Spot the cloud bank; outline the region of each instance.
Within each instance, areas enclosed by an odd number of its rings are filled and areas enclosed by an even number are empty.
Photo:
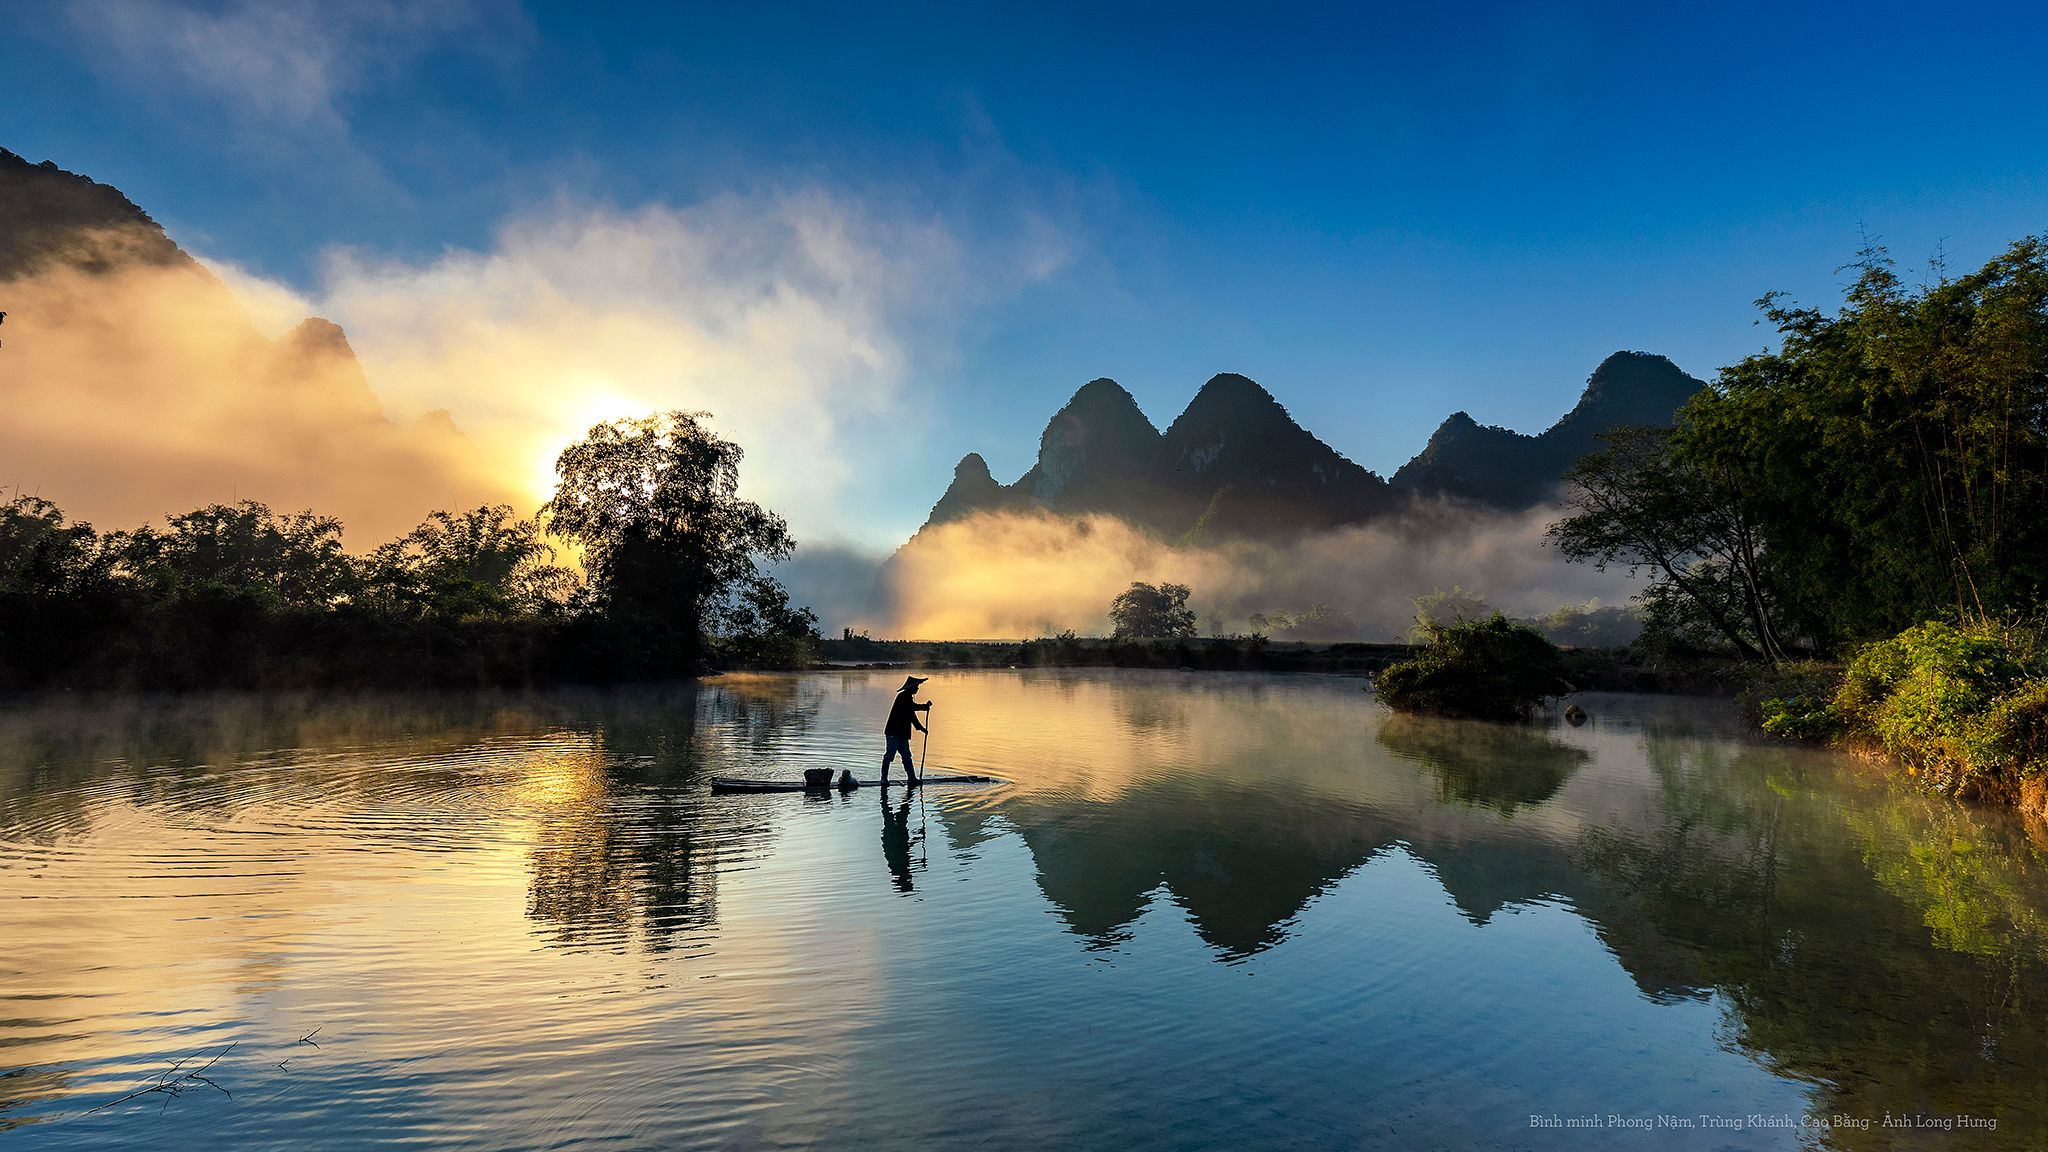
[[[1041,228],[1024,244],[967,246],[934,215],[797,189],[627,210],[561,202],[510,219],[486,251],[453,249],[410,263],[356,250],[330,251],[314,286],[300,290],[228,264],[144,263],[119,254],[148,238],[149,227],[76,237],[76,249],[7,287],[11,316],[0,381],[15,416],[0,435],[0,485],[22,485],[102,524],[125,525],[210,502],[245,498],[342,515],[357,547],[403,532],[431,510],[500,500],[529,515],[552,492],[554,457],[596,422],[674,408],[713,413],[713,426],[745,447],[744,494],[788,515],[800,540],[823,544],[842,537],[880,481],[867,475],[916,409],[904,401],[913,358],[940,358],[963,311],[1057,270],[1060,237]],[[329,326],[295,327],[315,314],[340,322],[347,339]]]
[[[343,518],[354,542],[372,542],[407,531],[431,507],[460,508],[509,497],[443,413],[421,413],[405,423],[389,420],[334,327],[312,321],[272,341],[252,325],[233,292],[191,262],[124,263],[117,257],[137,247],[135,230],[76,233],[75,251],[39,272],[5,283],[8,315],[0,373],[0,486],[52,499],[72,515],[109,527],[129,527],[208,503],[257,498],[283,510],[307,507]],[[96,256],[116,255],[111,271],[86,271]]]
[[[406,263],[348,251],[334,253],[308,306],[344,324],[382,398],[397,411],[447,408],[492,463],[495,480],[535,505],[552,490],[552,463],[560,448],[599,421],[671,408],[710,411],[716,428],[748,451],[742,477],[746,495],[789,514],[800,536],[837,525],[841,499],[865,429],[876,428],[899,400],[912,332],[953,294],[969,256],[937,221],[878,213],[820,191],[719,198],[691,207],[646,206],[631,211],[564,205],[508,222],[490,252],[450,251],[427,263]]]
[[[891,560],[880,587],[881,599],[863,623],[882,635],[936,639],[1032,637],[1069,627],[1083,634],[1107,634],[1109,601],[1134,581],[1186,583],[1204,632],[1219,622],[1225,631],[1250,631],[1248,616],[1280,610],[1297,615],[1318,604],[1357,622],[1359,639],[1392,640],[1405,636],[1413,622],[1413,597],[1456,586],[1484,593],[1494,606],[1513,615],[1534,615],[1591,600],[1620,604],[1634,592],[1634,582],[1621,573],[1568,564],[1543,540],[1556,508],[1500,515],[1445,505],[1425,505],[1400,518],[1320,533],[1280,546],[1243,543],[1197,548],[1171,545],[1108,516],[1063,517],[1050,513],[986,513],[924,530]]]

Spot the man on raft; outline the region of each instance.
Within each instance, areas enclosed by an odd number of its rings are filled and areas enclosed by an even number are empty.
[[[920,782],[913,762],[910,745],[912,729],[929,731],[918,719],[916,713],[921,711],[929,713],[931,706],[930,702],[919,703],[914,699],[917,689],[929,679],[909,675],[895,697],[884,728],[886,747],[880,783],[886,787],[891,762],[901,753],[908,784],[915,787]]]

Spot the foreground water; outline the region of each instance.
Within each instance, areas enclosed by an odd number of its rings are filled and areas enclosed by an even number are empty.
[[[2010,822],[1892,790],[1837,755],[1752,742],[1716,702],[1592,697],[1587,727],[1508,728],[1390,716],[1348,679],[993,672],[934,681],[934,762],[1014,779],[994,788],[712,798],[706,776],[873,763],[893,674],[729,678],[672,691],[501,696],[103,700],[0,711],[0,1148],[274,1148],[1092,1147],[1097,1148],[2041,1147],[2048,1143],[2044,853]]]

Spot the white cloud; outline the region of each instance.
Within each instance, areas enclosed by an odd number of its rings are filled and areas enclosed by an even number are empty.
[[[401,418],[444,407],[503,473],[500,479],[538,502],[550,489],[552,460],[561,447],[601,420],[678,408],[713,412],[715,427],[747,448],[743,484],[750,496],[788,514],[801,536],[841,531],[849,477],[878,455],[861,433],[899,410],[913,355],[944,342],[947,326],[966,301],[1039,273],[1036,260],[971,252],[943,224],[911,212],[889,213],[813,190],[717,198],[688,208],[648,206],[629,211],[562,204],[506,223],[489,251],[450,250],[426,262],[406,262],[350,251],[332,253],[308,307],[344,325],[384,405]],[[282,290],[243,287],[249,298],[292,298]]]
[[[173,88],[201,96],[244,127],[332,136],[348,133],[343,106],[348,94],[377,75],[400,67],[448,40],[489,47],[503,44],[507,29],[524,29],[524,19],[514,4],[490,0],[358,0],[329,4],[304,0],[243,0],[212,6],[175,0],[71,0],[68,11],[75,32],[93,51],[89,59],[102,70],[157,93]]]

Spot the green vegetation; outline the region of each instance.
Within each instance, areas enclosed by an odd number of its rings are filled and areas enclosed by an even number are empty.
[[[0,504],[0,687],[278,687],[398,683],[464,685],[657,678],[717,666],[800,663],[816,637],[815,620],[757,567],[756,557],[786,557],[791,543],[780,519],[735,496],[739,448],[710,435],[691,415],[674,414],[601,426],[561,455],[561,486],[540,519],[519,520],[506,505],[431,514],[411,533],[358,557],[343,550],[341,522],[308,511],[282,515],[255,501],[203,507],[133,531],[102,533],[37,497],[20,495]],[[586,576],[558,564],[548,533],[581,546]]]
[[[1135,581],[1128,589],[1113,599],[1109,611],[1114,637],[1120,639],[1181,639],[1195,636],[1197,614],[1187,605],[1191,591],[1187,585],[1167,583],[1156,586]]]
[[[1647,628],[1671,645],[1727,649],[1764,662],[1842,652],[1931,620],[1980,621],[2036,610],[2048,592],[2048,436],[2048,242],[2028,237],[1971,274],[1952,279],[1937,267],[1931,284],[1908,289],[1879,248],[1863,252],[1844,306],[1834,317],[1766,297],[1760,305],[1783,339],[1780,348],[1736,363],[1680,410],[1676,430],[1622,429],[1574,468],[1570,515],[1552,528],[1553,539],[1571,559],[1648,571],[1654,580],[1644,599]]]
[[[1572,469],[1568,516],[1550,529],[1553,540],[1571,559],[1647,572],[1642,648],[1680,657],[1725,654],[1776,669],[1755,677],[1751,695],[1766,730],[1791,737],[1862,739],[1882,746],[1923,781],[1944,792],[2006,796],[2040,773],[2047,692],[2034,632],[2005,622],[2039,615],[2048,598],[2048,303],[2048,241],[2030,236],[1970,274],[1952,277],[1937,263],[1925,285],[1907,287],[1881,248],[1863,252],[1843,307],[1833,316],[1766,297],[1760,305],[1781,336],[1781,347],[1734,364],[1679,411],[1676,429],[1622,429]],[[1823,664],[1846,659],[1840,678]]]
[[[2036,634],[2027,628],[1980,625],[1963,628],[1933,621],[1907,630],[1895,638],[1866,646],[1848,663],[1832,712],[1848,731],[1874,735],[1886,749],[1939,790],[1996,793],[2048,768],[2048,669]]]
[[[1698,464],[1674,449],[1674,432],[1665,428],[1618,429],[1601,437],[1606,447],[1583,458],[1567,474],[1572,515],[1551,527],[1550,537],[1570,560],[1650,572],[1653,580],[1641,596],[1647,633],[1668,643],[1673,639],[1704,647],[1723,642],[1744,659],[1778,661],[1785,653],[1776,628],[1774,598],[1762,574],[1762,542],[1739,497],[1740,489],[1715,469]]]
[[[1879,745],[1929,787],[1947,794],[2013,799],[2030,783],[2040,783],[2048,766],[2048,656],[2037,628],[1997,623],[1963,626],[1931,621],[1861,648],[1838,674],[1815,668],[1801,691],[1766,695],[1758,701],[1764,730],[1792,738],[1866,740]]]
[[[737,496],[741,447],[714,435],[692,413],[674,412],[601,424],[563,452],[557,462],[558,490],[542,511],[552,532],[582,547],[594,618],[601,622],[607,646],[623,663],[620,672],[637,678],[693,671],[707,656],[737,663],[791,663],[818,634],[810,609],[792,609],[785,589],[760,569],[759,560],[787,560],[795,546],[783,518]]]
[[[1428,625],[1429,643],[1415,658],[1389,666],[1376,677],[1375,688],[1380,700],[1399,711],[1481,719],[1510,720],[1525,717],[1548,701],[1573,690],[1563,677],[1564,654],[1534,630],[1496,613],[1486,619]]]

